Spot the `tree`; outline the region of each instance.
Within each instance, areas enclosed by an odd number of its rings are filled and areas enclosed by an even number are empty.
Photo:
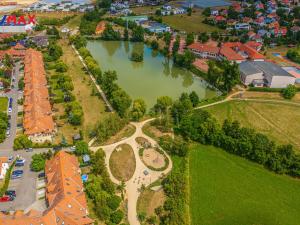
[[[113,107],[118,113],[121,117],[124,117],[131,104],[132,101],[130,97],[125,91],[121,89],[118,89],[112,93],[111,102],[113,106]]]
[[[187,9],[187,15],[190,16],[191,16],[192,12],[192,8],[190,7],[188,8]]]
[[[295,96],[297,92],[297,88],[293,85],[292,86],[291,84],[286,87],[286,88],[282,90],[282,94],[285,99],[291,99]]]
[[[158,9],[155,11],[155,15],[160,16],[161,16],[161,11],[162,10]]]
[[[131,61],[138,62],[142,62],[143,60],[143,53],[133,52],[132,51],[131,58],[130,56]]]
[[[151,48],[155,50],[157,50],[159,47],[159,45],[157,41],[156,40],[152,40],[151,44]]]
[[[102,77],[101,86],[103,90],[108,96],[110,98],[112,93],[116,88],[116,86],[114,82],[117,80],[117,75],[116,71],[105,71]]]
[[[118,209],[120,204],[122,200],[119,196],[115,195],[112,196],[107,199],[107,203],[108,207],[112,209],[114,211]]]
[[[146,111],[147,107],[146,109],[146,104],[144,100],[142,99],[137,99],[133,101],[133,105],[131,111],[131,117],[134,121],[138,121],[145,115]]]
[[[168,109],[172,104],[172,99],[168,96],[160,96],[162,97],[158,97],[157,100],[156,104],[154,105],[154,109],[156,113],[166,113]]]
[[[203,15],[207,17],[209,17],[211,14],[211,9],[212,8],[208,7],[204,9],[202,13],[202,15]]]
[[[119,224],[122,220],[124,216],[124,213],[120,210],[116,210],[118,211],[113,212],[110,217],[111,222],[116,223],[114,224]]]
[[[14,144],[13,148],[16,150],[19,149],[23,149],[32,147],[33,144],[31,140],[29,140],[27,136],[23,134],[18,136],[14,139]]]
[[[196,107],[197,106],[199,102],[199,98],[196,92],[194,91],[192,91],[189,96],[191,103],[192,101],[193,107]]]
[[[82,124],[83,118],[83,111],[81,106],[77,101],[73,101],[73,102],[67,104],[65,108],[65,111],[68,117],[68,120],[70,124],[74,125],[78,125]]]
[[[188,33],[186,39],[186,44],[187,46],[193,43],[194,43],[194,34],[192,33]]]
[[[131,41],[136,42],[143,42],[144,40],[144,30],[141,26],[137,26],[132,30],[132,34]]]
[[[52,152],[50,151],[47,153],[34,154],[32,157],[32,160],[30,166],[31,170],[37,172],[44,170],[45,166],[46,160],[51,158],[52,156]]]
[[[101,39],[108,40],[121,40],[121,34],[117,31],[115,31],[112,26],[113,25],[107,24],[104,31],[101,36],[103,38]]]
[[[198,40],[202,43],[206,43],[209,39],[209,37],[206,32],[202,32],[204,33],[200,33],[198,36]]]
[[[66,72],[68,70],[68,66],[63,62],[62,61],[58,61],[55,65],[55,68],[56,72]]]
[[[77,143],[76,141],[75,148],[75,154],[79,156],[86,154],[90,153],[89,152],[88,144],[84,141],[78,141]]]
[[[124,33],[124,40],[127,41],[129,40],[129,35],[128,30],[129,29],[125,28]]]

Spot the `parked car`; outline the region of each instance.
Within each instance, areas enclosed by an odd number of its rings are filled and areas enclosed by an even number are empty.
[[[38,178],[44,178],[45,177],[45,173],[43,172],[39,174],[38,173]]]
[[[55,151],[58,151],[62,149],[62,147],[60,146],[57,146],[53,147],[54,152]]]
[[[32,152],[33,150],[33,148],[28,148],[27,147],[26,152]]]
[[[9,156],[8,161],[8,163],[12,162],[14,158],[14,156]]]
[[[16,168],[17,167],[21,167],[25,165],[24,163],[15,163]]]
[[[74,147],[73,145],[71,148],[70,146],[70,151],[75,151],[76,149],[75,145]]]
[[[23,174],[23,170],[16,170],[12,172],[13,176],[15,174]]]
[[[14,197],[10,196],[4,196],[0,197],[0,202],[7,202],[15,200],[14,199]]]
[[[16,197],[16,191],[14,190],[7,190],[5,193],[5,195],[10,196]]]
[[[6,131],[6,137],[9,137],[10,135],[10,130],[8,128]]]
[[[11,179],[17,179],[22,177],[22,174],[12,174]]]
[[[16,163],[25,163],[26,160],[24,159],[18,159],[17,158]]]

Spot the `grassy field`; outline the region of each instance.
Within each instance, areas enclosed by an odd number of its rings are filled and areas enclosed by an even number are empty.
[[[116,179],[120,180],[127,181],[133,176],[135,169],[136,165],[135,158],[133,150],[131,146],[127,144],[123,144],[116,147],[116,148],[111,155],[110,159],[109,160],[109,165],[111,172]]]
[[[261,92],[251,91],[247,91],[245,92],[244,92],[241,98],[261,99],[279,100],[282,100],[294,102],[300,102],[300,92],[297,93],[291,100],[287,100],[283,98],[282,94],[278,92]]]
[[[69,21],[66,25],[67,27],[71,29],[76,29],[74,28],[79,27],[81,19],[83,15],[82,14],[78,14],[80,15],[77,15]]]
[[[162,18],[164,23],[168,24],[169,25],[174,29],[176,29],[180,31],[187,31],[185,32],[190,33],[195,32],[193,33],[208,32],[218,31],[221,29],[202,23],[203,19],[204,21],[204,16],[198,11],[189,16],[185,14],[183,15],[179,15],[163,16]]]
[[[83,109],[84,113],[84,118],[83,127],[84,133],[86,137],[93,126],[107,115],[105,104],[101,97],[96,96],[92,94],[93,87],[96,91],[95,87],[90,78],[85,72],[81,63],[79,59],[70,45],[68,45],[66,40],[60,40],[59,43],[63,50],[64,54],[61,58],[63,62],[67,64],[69,69],[68,69],[67,73],[72,79],[73,84],[74,88],[73,94],[75,95],[76,99],[81,105]]]
[[[161,189],[157,191],[150,190],[148,187],[146,190],[142,191],[141,195],[139,197],[137,205],[137,212],[140,213],[146,213],[147,217],[154,216],[155,214],[155,209],[160,206],[162,206],[165,200],[165,195],[163,189]]]
[[[300,151],[300,123],[295,121],[300,121],[300,107],[296,106],[278,103],[254,102],[243,102],[235,101],[233,102],[229,102],[213,106],[205,109],[213,114],[221,124],[227,118],[233,120],[238,120],[242,125],[246,127],[253,128],[257,131],[267,135],[273,140],[280,144],[293,144],[296,150]]]
[[[201,224],[210,225],[295,225],[299,224],[300,218],[300,181],[289,177],[275,174],[249,161],[210,146],[197,145],[192,148],[189,157],[190,197],[190,209],[192,225],[197,225]]]
[[[0,100],[0,111],[2,112],[6,112],[7,110],[8,103],[8,99],[5,97],[1,97]]]

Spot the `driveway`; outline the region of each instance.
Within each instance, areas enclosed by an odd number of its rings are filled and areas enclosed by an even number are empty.
[[[139,153],[139,144],[135,141],[136,137],[144,137],[150,142],[152,146],[158,145],[157,142],[143,133],[142,128],[146,123],[152,120],[152,119],[137,123],[130,123],[136,127],[135,133],[130,137],[113,144],[104,146],[94,147],[90,147],[91,151],[95,151],[101,147],[104,151],[106,156],[105,161],[111,180],[116,184],[120,184],[120,181],[115,178],[112,174],[109,167],[109,160],[112,153],[117,146],[125,143],[131,145],[132,149],[133,149],[136,161],[136,169],[131,179],[125,183],[127,188],[125,188],[126,194],[128,201],[128,220],[131,225],[139,225],[140,223],[137,217],[137,213],[136,209],[137,205],[137,201],[140,194],[140,189],[143,185],[147,187],[148,186],[160,178],[165,174],[169,173],[172,168],[172,161],[165,151],[165,154],[168,158],[170,163],[167,168],[163,171],[153,171],[146,167],[140,158]],[[147,170],[149,174],[145,176],[144,171]]]

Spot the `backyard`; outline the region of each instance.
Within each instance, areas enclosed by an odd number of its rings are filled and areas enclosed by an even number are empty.
[[[290,105],[282,103],[253,102],[252,102],[233,101],[235,102],[228,102],[209,107],[204,109],[213,114],[216,118],[221,124],[225,119],[238,120],[241,124],[241,125],[249,128],[253,128],[257,131],[266,135],[279,144],[292,144],[298,152],[300,149],[300,124],[295,121],[299,121],[300,113],[299,106]]]
[[[191,148],[189,159],[190,200],[191,225],[203,224],[208,225],[250,225],[257,224],[272,225],[276,224],[293,225],[297,224],[300,220],[300,181],[289,177],[272,173],[256,164],[234,155],[229,154],[222,150],[211,146],[196,145]]]

